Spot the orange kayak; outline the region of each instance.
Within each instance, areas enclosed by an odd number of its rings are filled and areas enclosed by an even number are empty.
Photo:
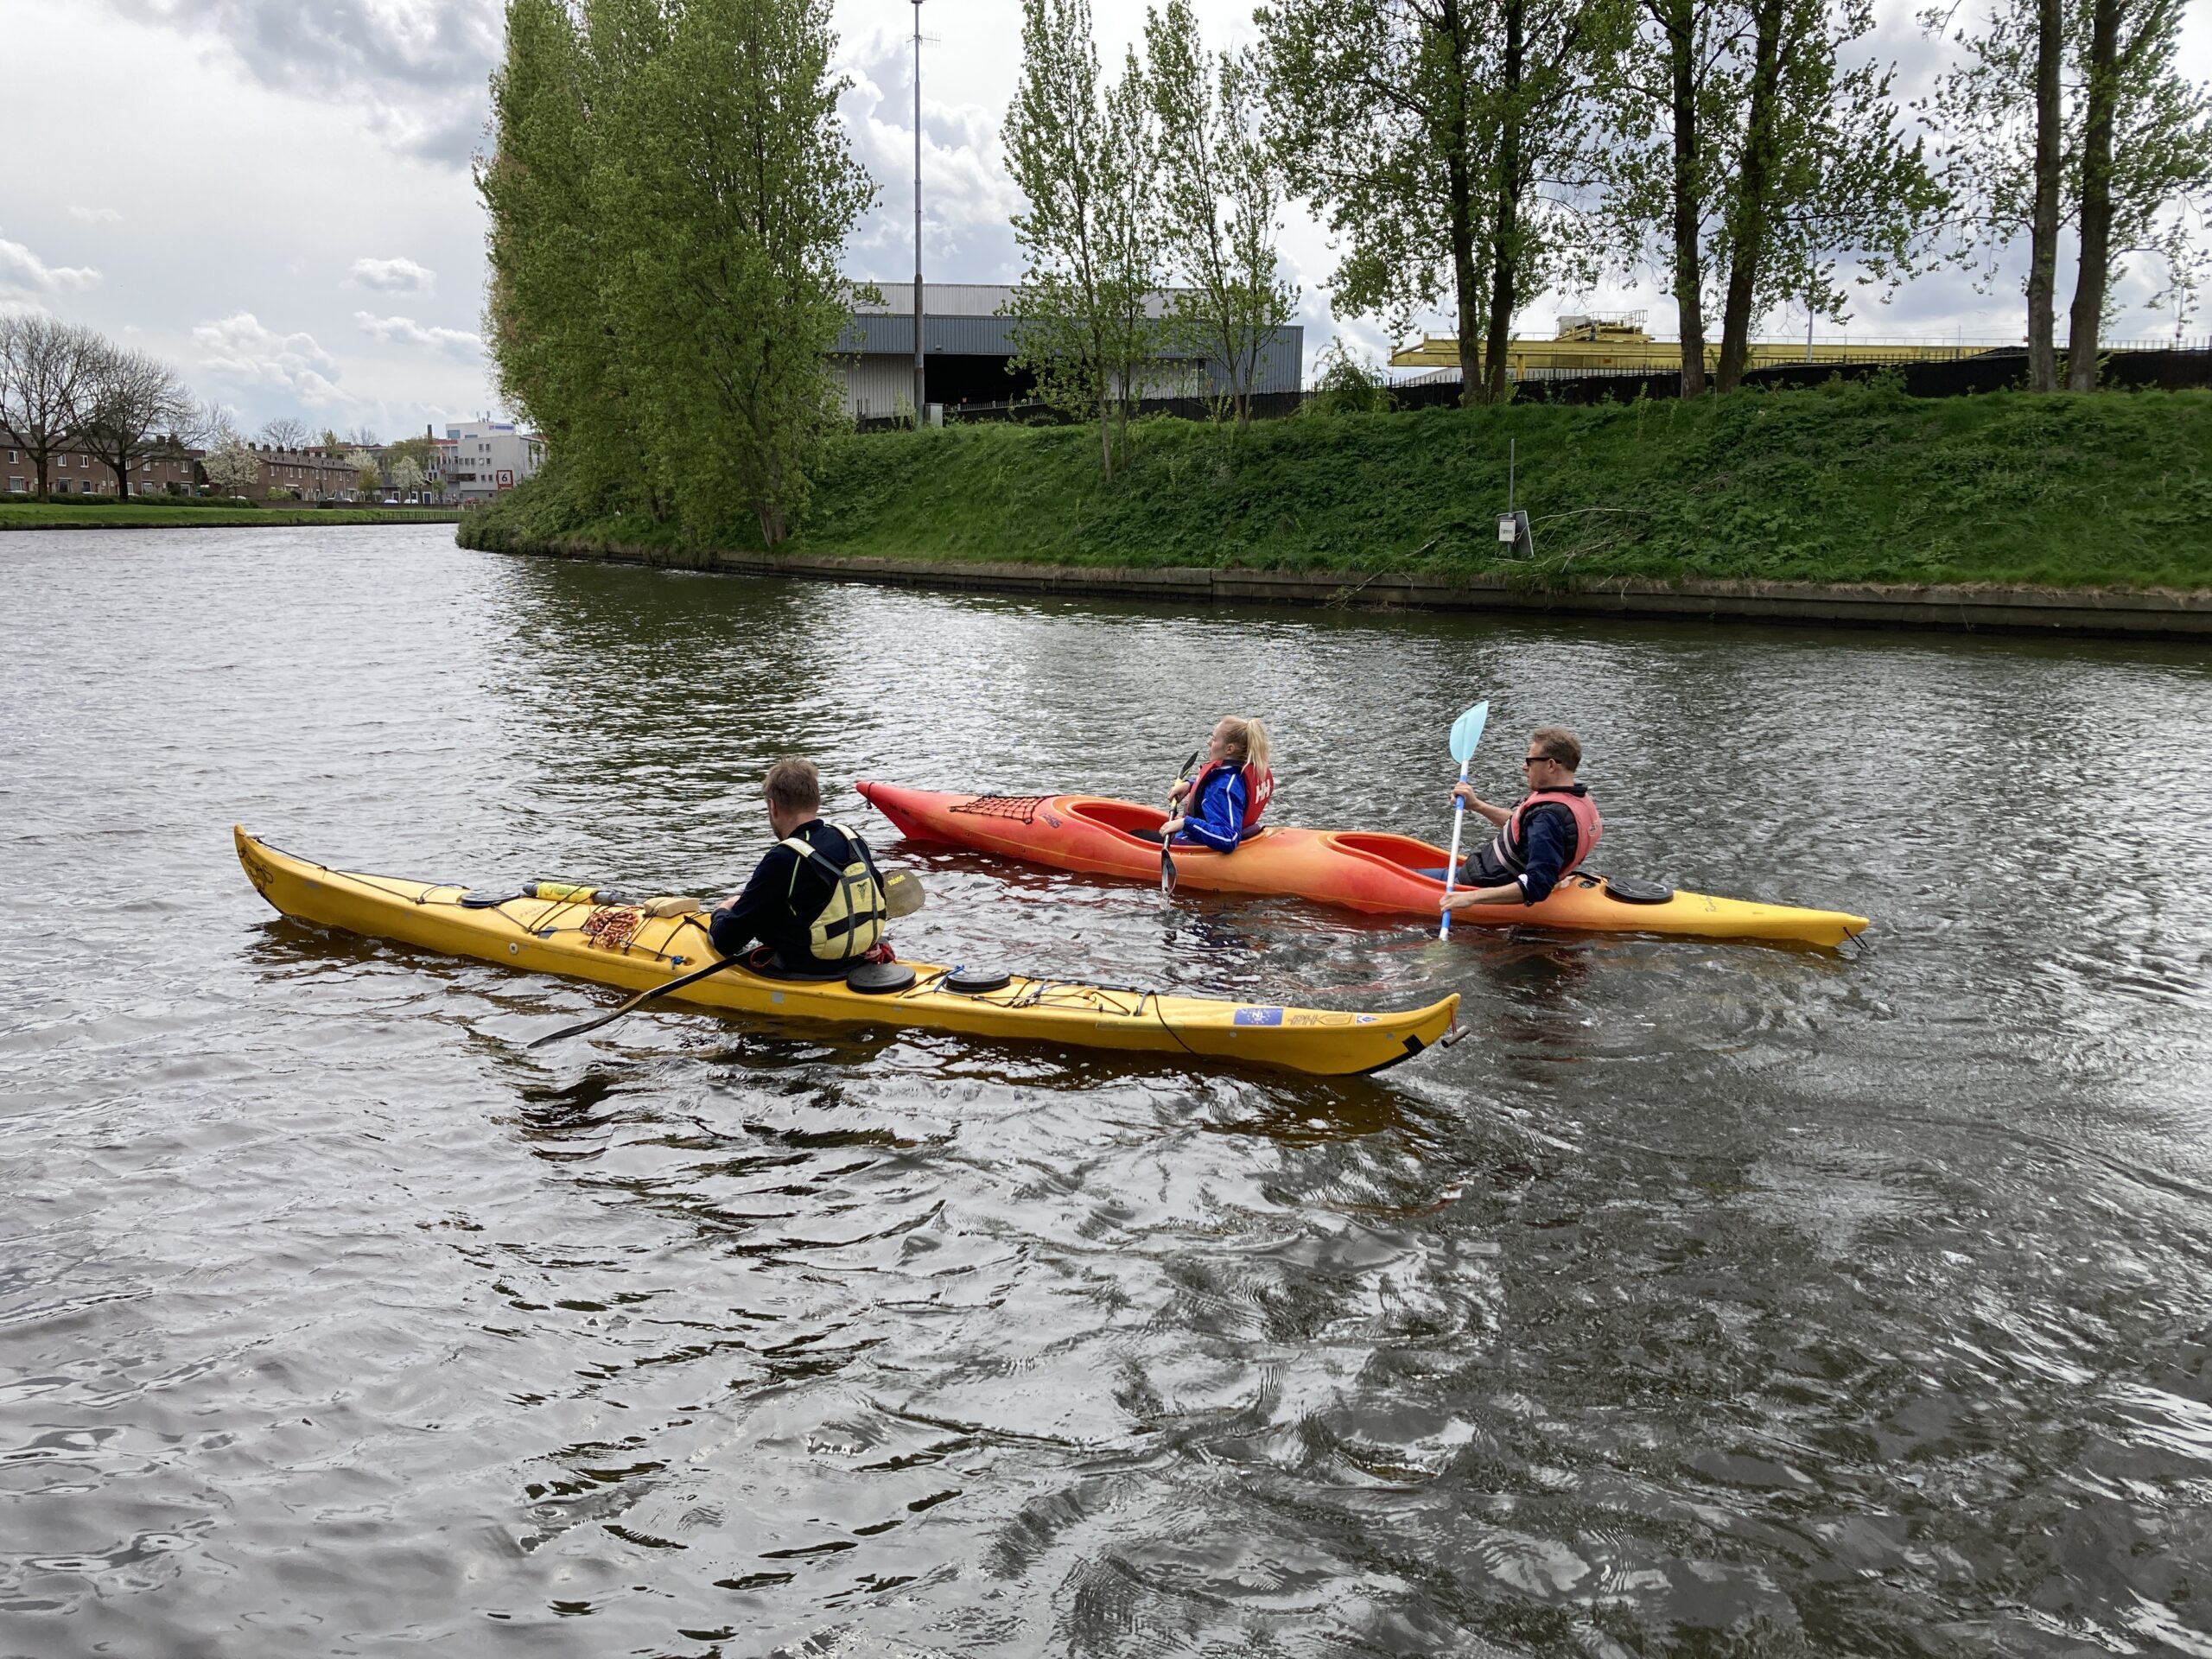
[[[1161,810],[1115,798],[1081,795],[979,796],[914,790],[861,779],[855,787],[910,840],[951,844],[1076,872],[1147,880],[1158,878],[1161,849],[1133,831],[1156,830],[1166,817]],[[1421,872],[1445,867],[1446,850],[1414,838],[1381,833],[1264,826],[1230,855],[1177,845],[1173,854],[1179,885],[1215,891],[1289,896],[1371,912],[1438,917],[1444,883]],[[1618,897],[1602,875],[1578,870],[1535,906],[1482,906],[1455,912],[1454,925],[1536,925],[1570,930],[1839,944],[1867,927],[1867,918],[1845,912],[1753,903],[1678,890],[1655,903]]]

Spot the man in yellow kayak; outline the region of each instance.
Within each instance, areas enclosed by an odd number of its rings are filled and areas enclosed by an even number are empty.
[[[758,941],[762,947],[746,965],[797,977],[840,978],[875,953],[882,937],[886,912],[882,884],[868,849],[855,830],[820,818],[820,774],[812,762],[798,757],[777,760],[766,775],[763,793],[776,842],[762,858],[743,891],[713,910],[709,931],[715,947],[727,957],[745,951]]]
[[[1529,792],[1510,809],[1481,800],[1469,784],[1456,784],[1453,795],[1501,830],[1491,843],[1468,857],[1455,879],[1465,887],[1451,894],[1442,907],[1457,912],[1477,905],[1535,904],[1548,897],[1558,881],[1584,861],[1599,843],[1603,823],[1586,787],[1575,779],[1583,751],[1576,734],[1565,728],[1547,726],[1531,734],[1523,763]]]

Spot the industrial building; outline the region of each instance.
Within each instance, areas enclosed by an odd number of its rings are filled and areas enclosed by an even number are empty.
[[[1020,319],[1010,314],[1016,289],[1005,284],[925,283],[924,292],[925,403],[952,408],[961,404],[1000,404],[1034,396],[1034,376],[1011,369]],[[844,412],[861,419],[909,412],[913,405],[914,339],[913,284],[910,282],[878,283],[884,302],[857,301],[833,349],[833,366]],[[1146,397],[1194,396],[1228,390],[1227,367],[1217,359],[1162,358],[1141,390]],[[1254,391],[1296,391],[1302,381],[1302,327],[1290,324],[1272,337],[1262,353]],[[1165,314],[1171,296],[1154,295],[1148,308],[1155,317]]]
[[[1513,340],[1507,346],[1508,377],[1515,381],[1574,378],[1595,374],[1667,372],[1681,369],[1680,342],[1653,340],[1645,330],[1646,313],[1560,315],[1554,340]],[[1963,359],[2006,348],[2003,342],[1886,341],[1833,338],[1817,342],[1808,340],[1751,341],[1745,367],[1754,369],[1791,364],[1897,364]],[[1459,366],[1458,340],[1451,336],[1429,335],[1392,353],[1391,367],[1431,371],[1414,382],[1439,378],[1456,381]],[[1718,369],[1720,345],[1717,336],[1707,343],[1705,356],[1708,373]]]

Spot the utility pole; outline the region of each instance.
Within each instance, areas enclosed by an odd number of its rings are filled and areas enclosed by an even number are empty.
[[[915,265],[913,305],[914,357],[913,400],[916,429],[925,424],[927,412],[924,350],[925,304],[922,265],[921,98],[920,54],[922,40],[920,26],[922,0],[912,0],[914,22],[913,43],[914,116],[914,236]]]

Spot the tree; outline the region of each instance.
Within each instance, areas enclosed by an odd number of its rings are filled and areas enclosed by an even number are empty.
[[[1784,299],[1840,321],[1850,302],[1836,278],[1843,259],[1858,266],[1857,283],[1894,284],[1917,268],[1946,200],[1916,142],[1906,142],[1891,90],[1893,70],[1873,63],[1846,67],[1848,50],[1874,26],[1869,0],[1642,0],[1642,26],[1614,106],[1615,142],[1608,163],[1608,215],[1620,251],[1658,258],[1669,270],[1681,328],[1683,396],[1704,391],[1709,309],[1718,302],[1722,327],[1714,383],[1724,392],[1738,385],[1748,364],[1751,329],[1763,313]]]
[[[2212,186],[2212,88],[2188,82],[2176,69],[2183,0],[2091,0],[2080,169],[2080,263],[2069,319],[2068,387],[2080,392],[2096,389],[2098,346],[2118,252],[2155,250],[2164,255],[2177,318],[2185,315],[2203,270],[2204,254],[2189,241],[2179,206],[2202,206]]]
[[[217,493],[227,496],[244,496],[261,480],[262,459],[246,441],[234,431],[220,435],[201,460],[200,467]]]
[[[93,364],[105,344],[93,331],[39,314],[0,315],[0,423],[31,458],[36,495],[48,494],[52,461],[79,442],[90,398]]]
[[[770,546],[781,542],[810,494],[814,462],[838,412],[824,359],[846,318],[837,257],[874,192],[836,120],[829,0],[700,0],[678,9],[652,0],[595,0],[575,11],[556,0],[513,0],[505,60],[494,87],[498,147],[478,179],[493,218],[489,327],[503,390],[555,441],[554,455],[603,499],[669,512],[704,530],[741,503]]]
[[[377,458],[367,450],[356,445],[345,456],[346,464],[355,473],[356,489],[365,498],[374,496],[382,486],[381,470]]]
[[[182,450],[181,435],[197,419],[198,405],[181,377],[167,364],[147,353],[104,344],[92,356],[88,376],[81,441],[87,450],[115,474],[118,497],[129,495],[131,472],[150,455]]]
[[[357,424],[346,441],[357,448],[373,450],[378,446],[378,435],[372,428],[363,423]]]
[[[1275,238],[1282,193],[1280,173],[1257,128],[1258,75],[1249,56],[1222,53],[1217,62],[1205,52],[1187,0],[1169,0],[1166,14],[1148,10],[1146,29],[1147,87],[1159,140],[1162,249],[1178,287],[1169,313],[1180,342],[1222,362],[1228,372],[1227,397],[1240,429],[1249,423],[1253,386],[1267,352],[1296,306],[1297,289],[1280,278]]]
[[[1628,0],[1274,0],[1259,10],[1270,134],[1291,186],[1325,209],[1344,251],[1333,280],[1337,308],[1380,311],[1402,323],[1449,296],[1454,312],[1465,402],[1500,401],[1509,395],[1506,357],[1513,314],[1528,297],[1554,282],[1594,276],[1594,249],[1578,200],[1593,168],[1603,93],[1631,19]]]
[[[486,327],[494,371],[502,397],[547,435],[565,481],[588,514],[611,513],[634,504],[658,520],[670,506],[656,486],[629,391],[631,372],[615,323],[619,295],[604,292],[622,249],[594,208],[596,124],[590,119],[602,67],[563,0],[510,0],[505,58],[491,81],[496,148],[476,177],[490,217]]]
[[[1025,269],[1008,310],[1020,318],[1014,365],[1035,373],[1039,395],[1058,409],[1098,421],[1103,469],[1110,481],[1119,456],[1126,462],[1129,406],[1140,397],[1158,335],[1152,308],[1158,282],[1159,232],[1152,188],[1157,158],[1152,116],[1142,71],[1131,53],[1119,82],[1102,95],[1089,0],[1023,0],[1023,71],[1003,129],[1010,169],[1027,203],[1012,221]]]
[[[391,462],[391,477],[392,487],[404,497],[419,491],[424,481],[424,472],[412,454],[402,454]]]
[[[2161,260],[2177,320],[2186,314],[2203,274],[2204,251],[2187,237],[2187,214],[2212,188],[2212,96],[2177,73],[2174,57],[2182,12],[2177,0],[1996,0],[1957,28],[1959,7],[1925,12],[1921,22],[1932,34],[1949,34],[1961,60],[1939,84],[1937,104],[1952,139],[1943,154],[1946,178],[1959,196],[1967,239],[1986,253],[1986,281],[2024,234],[2029,245],[2025,288],[2030,387],[2056,390],[2055,269],[2060,237],[2069,224],[2078,232],[2082,256],[2071,328],[2082,350],[2069,350],[2069,384],[2082,391],[2094,387],[2096,347],[2117,257],[2143,251]]]
[[[313,440],[312,430],[304,421],[294,416],[286,416],[271,418],[260,428],[259,435],[261,442],[271,448],[286,450],[299,450]],[[327,441],[335,444],[334,435],[325,434]]]

